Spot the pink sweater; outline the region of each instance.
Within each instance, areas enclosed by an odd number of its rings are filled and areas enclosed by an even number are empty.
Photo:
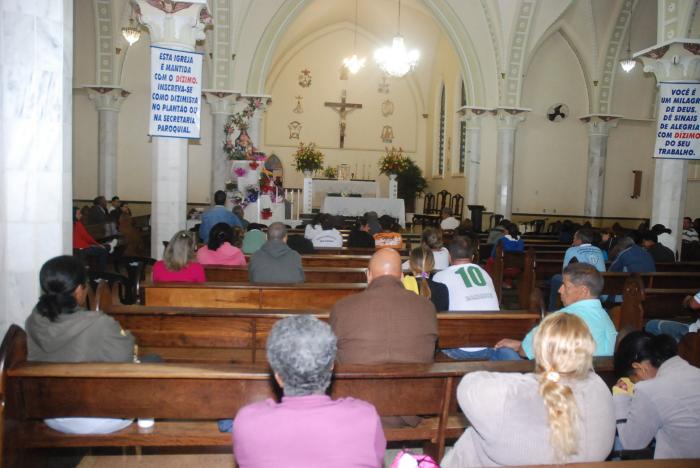
[[[294,468],[361,467],[374,468],[382,466],[386,445],[386,441],[378,414],[372,404],[349,397],[333,400],[327,395],[311,395],[298,397],[283,397],[280,404],[270,399],[249,405],[241,409],[236,416],[233,425],[234,454],[239,468]]]
[[[217,250],[211,251],[206,245],[197,250],[197,261],[203,265],[229,265],[231,266],[246,265],[245,256],[241,250],[227,242],[224,242]]]
[[[191,262],[179,271],[172,271],[168,270],[164,262],[161,260],[155,263],[152,270],[152,278],[153,282],[205,282],[206,280],[204,269],[199,263]]]

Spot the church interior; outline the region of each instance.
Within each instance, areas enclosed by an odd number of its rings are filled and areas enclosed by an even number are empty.
[[[227,192],[226,207],[240,206],[247,220],[265,230],[277,220],[301,237],[313,216],[324,212],[340,217],[341,247],[302,259],[307,281],[301,289],[257,287],[247,276],[207,276],[207,281],[237,284],[239,305],[207,303],[209,296],[228,301],[216,285],[200,294],[189,288],[144,305],[145,290],[160,294],[149,280],[151,262],[120,271],[117,259],[110,257],[109,273],[135,282],[142,305],[127,305],[119,278],[106,277],[87,293],[88,303],[153,340],[142,348],[172,357],[173,371],[188,382],[178,394],[178,381],[165,370],[142,385],[162,385],[182,399],[197,388],[218,403],[213,392],[244,388],[263,393],[254,377],[238,388],[220,361],[238,363],[244,347],[247,365],[265,363],[264,336],[277,318],[256,316],[252,309],[306,310],[326,321],[336,300],[366,288],[365,269],[374,250],[352,250],[347,243],[349,227],[368,210],[390,215],[405,241],[398,252],[406,263],[425,230],[440,227],[441,208],[448,207],[460,223],[471,216],[481,243],[502,219],[511,220],[525,240],[525,250],[511,278],[507,254],[489,245],[476,248],[477,259],[496,258],[490,269],[502,308],[515,315],[475,345],[494,346],[496,333],[527,331],[544,316],[539,287],[548,295],[550,276],[562,273],[562,257],[574,238],[563,241],[558,229],[567,222],[607,235],[663,224],[664,245],[676,256],[675,266],[655,268],[674,276],[634,289],[628,278],[606,280],[605,294],[626,293],[611,321],[639,329],[656,314],[630,319],[652,297],[648,310],[675,307],[700,290],[700,258],[686,241],[684,218],[700,219],[700,158],[690,150],[677,157],[659,157],[665,83],[700,91],[700,16],[698,0],[189,0],[2,0],[0,10],[0,333],[23,327],[43,292],[37,279],[47,259],[75,253],[75,213],[99,197],[128,204],[141,247],[130,255],[161,261],[175,233],[198,228],[201,218],[215,203],[215,191]],[[217,446],[216,455],[178,455],[177,426],[155,421],[173,433],[158,434],[169,448],[160,453],[146,436],[93,446],[137,448],[84,458],[78,466],[168,465],[233,466],[230,437],[196,432],[213,415],[199,402],[182,446]],[[157,51],[179,51],[202,62],[188,84],[196,84],[190,103],[193,137],[157,132]],[[437,432],[410,436],[415,445],[441,457],[462,432],[450,426],[444,405],[436,410]],[[3,343],[1,395],[26,384],[28,400],[53,393],[31,382],[31,369],[21,369],[10,379],[4,366],[13,355]],[[129,307],[200,307],[207,310],[166,326],[167,311],[152,322],[142,322]],[[119,400],[101,380],[101,371],[85,367],[66,382],[54,374],[55,389],[88,388],[86,380]],[[396,43],[401,37],[407,54],[417,50],[412,63],[379,63],[377,51]],[[7,466],[31,466],[31,456],[7,455],[10,423],[2,432],[2,457]],[[693,107],[682,130],[699,150],[698,107]],[[394,153],[419,176],[407,178],[384,166]],[[106,226],[89,235],[121,245],[126,234]],[[407,371],[386,370],[399,392],[410,393]],[[437,345],[456,341],[439,309]],[[454,393],[459,380],[451,373],[433,370],[435,381]],[[689,361],[700,364],[700,339],[680,344]],[[323,159],[305,170],[299,155],[305,144]],[[610,356],[592,363],[607,383],[614,368]],[[198,349],[192,362],[176,349],[178,340]],[[81,402],[66,399],[61,416],[75,416]],[[188,420],[189,414],[166,406],[163,418]],[[216,307],[246,308],[235,321]],[[490,327],[489,317],[454,327]],[[51,416],[48,403],[24,419]],[[401,430],[384,430],[398,450]],[[61,436],[27,449],[61,446]],[[690,322],[688,308],[667,315]],[[460,233],[453,227],[444,233],[445,246]],[[123,370],[111,377],[123,383],[134,376]],[[115,402],[109,416],[129,417]],[[32,426],[27,425],[26,440],[39,439]],[[364,393],[379,398],[371,384]],[[341,376],[337,396],[346,391]],[[516,372],[532,371],[523,364]]]

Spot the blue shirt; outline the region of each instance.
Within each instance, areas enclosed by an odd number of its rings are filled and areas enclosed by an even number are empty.
[[[576,257],[579,263],[586,263],[591,265],[601,272],[605,272],[605,259],[603,253],[600,248],[597,247],[590,244],[584,244],[568,248],[565,254],[563,265],[564,269],[569,264],[572,258]]]
[[[204,213],[202,216],[202,221],[199,230],[199,236],[204,244],[208,243],[209,234],[212,227],[219,223],[225,223],[231,226],[237,226],[242,228],[242,225],[238,217],[222,205],[215,205]]]
[[[630,272],[635,273],[656,272],[655,263],[652,256],[644,249],[636,245],[633,245],[620,253],[611,265],[609,270],[612,272]]]
[[[560,311],[575,315],[582,319],[587,325],[596,345],[594,356],[613,356],[617,334],[615,327],[608,314],[602,306],[600,300],[596,299],[587,299],[579,301],[561,309]],[[538,327],[534,327],[526,336],[523,340],[521,345],[526,354],[529,359],[534,359],[533,340]]]

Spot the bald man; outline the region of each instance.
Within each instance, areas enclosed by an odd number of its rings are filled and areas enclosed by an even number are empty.
[[[338,339],[337,361],[341,363],[372,364],[391,363],[428,363],[433,362],[437,337],[437,326],[436,311],[431,301],[404,288],[401,282],[402,275],[400,255],[393,249],[385,248],[379,250],[372,256],[367,273],[368,287],[364,292],[343,298],[334,305],[330,314],[330,324]]]

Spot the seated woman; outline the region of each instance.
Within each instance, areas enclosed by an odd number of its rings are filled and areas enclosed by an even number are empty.
[[[677,347],[675,340],[669,335],[654,336],[643,331],[634,331],[620,341],[615,357],[615,372],[620,379],[613,389],[619,439],[623,449],[630,450],[644,449],[654,438],[656,442],[654,459],[679,458],[700,458],[700,370],[675,354]]]
[[[236,241],[232,227],[226,223],[218,223],[212,227],[209,236],[209,243],[197,250],[196,257],[198,262],[202,265],[227,265],[234,266],[247,264],[243,253],[239,248],[234,246]]]
[[[553,313],[543,320],[534,338],[536,366],[535,373],[522,374],[479,371],[467,374],[460,383],[457,392],[459,404],[472,426],[468,428],[442,461],[442,468],[482,466],[527,465],[598,461],[605,460],[612,449],[615,431],[612,397],[605,383],[593,372],[592,359],[595,344],[586,324],[575,315],[564,313]]]
[[[334,221],[332,216],[327,214],[323,214],[320,219],[321,225],[321,231],[317,233],[311,238],[314,248],[343,248],[343,239],[340,233],[334,226]]]
[[[372,404],[349,397],[333,400],[324,393],[329,386],[337,349],[337,341],[329,325],[310,315],[296,315],[279,321],[272,327],[267,342],[267,358],[274,375],[284,394],[280,404],[271,399],[249,405],[241,409],[236,416],[233,425],[234,454],[238,466],[242,468],[263,466],[272,467],[297,466],[332,467],[382,467],[386,442],[378,414]]]
[[[431,228],[425,228],[421,235],[421,246],[432,251],[434,262],[434,270],[442,270],[450,266],[450,258],[448,250],[443,246],[442,233],[441,229]],[[405,270],[409,269],[409,261],[402,263],[402,269]]]
[[[437,311],[449,311],[449,293],[446,285],[431,280],[430,275],[434,268],[434,254],[432,250],[422,247],[418,247],[411,250],[409,260],[409,265],[413,276],[405,275],[402,280],[405,288],[425,297],[432,301]]]
[[[497,246],[502,245],[504,252],[523,252],[525,247],[524,242],[520,235],[519,229],[515,223],[509,222],[503,226],[505,234],[493,245],[490,258],[487,261],[485,268],[490,275],[493,275],[494,264],[496,256]],[[520,274],[521,269],[517,267],[506,267],[503,272],[503,288],[510,289],[513,285],[513,280]]]
[[[42,293],[37,304],[26,322],[28,360],[50,362],[132,362],[134,358],[134,337],[128,332],[124,331],[114,319],[102,312],[85,310],[85,305],[87,293],[85,265],[79,258],[68,256],[60,256],[49,260],[42,266],[39,276]],[[117,431],[129,425],[132,420],[105,418],[57,418],[45,420],[46,424],[53,429],[63,432],[77,434],[102,434]]]
[[[88,257],[96,257],[99,271],[104,271],[106,267],[107,259],[109,253],[106,247],[97,242],[87,231],[82,221],[83,217],[83,211],[77,207],[73,207],[73,249],[79,250],[81,255]]]
[[[400,233],[398,232],[399,228],[396,224],[395,219],[388,215],[383,215],[378,219],[382,229],[381,232],[374,234],[375,246],[377,248],[382,248],[386,247],[390,248],[401,249],[404,247],[403,239]]]
[[[186,231],[179,231],[173,236],[165,250],[163,258],[155,263],[152,270],[152,280],[154,283],[159,282],[206,282],[205,272],[202,265],[196,262],[192,261],[195,256],[195,243],[191,234]]]
[[[375,242],[373,237],[370,233],[370,227],[366,216],[363,216],[358,219],[348,237],[347,246],[357,248],[375,248]]]

